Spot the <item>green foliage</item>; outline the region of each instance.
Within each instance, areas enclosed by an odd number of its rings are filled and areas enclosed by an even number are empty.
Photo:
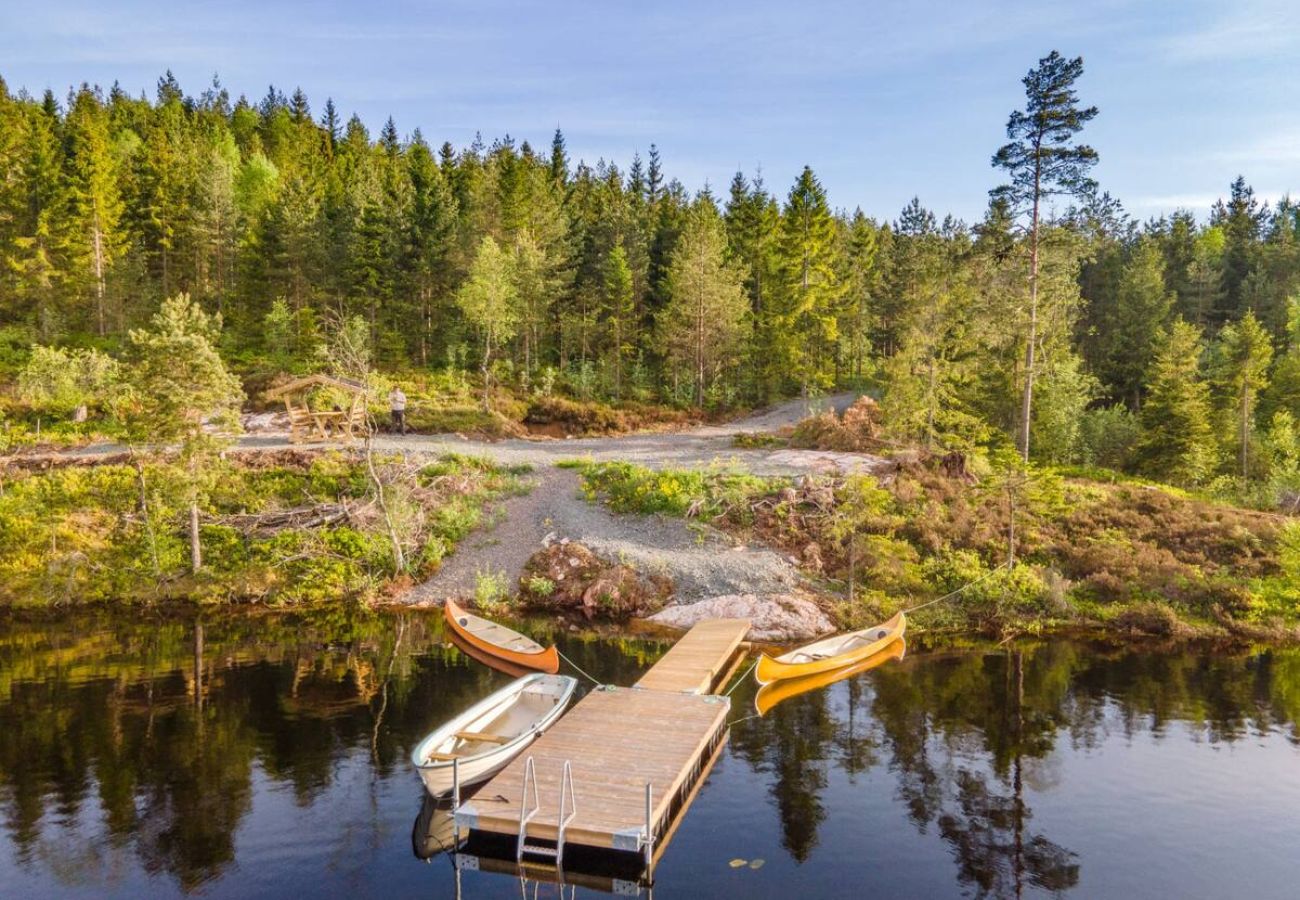
[[[1154,363],[1147,401],[1141,413],[1143,434],[1134,452],[1141,472],[1183,484],[1193,484],[1205,480],[1212,470],[1215,459],[1209,387],[1200,376],[1200,359],[1203,348],[1198,328],[1178,320],[1165,335]]]
[[[550,579],[543,576],[535,575],[525,581],[525,587],[528,592],[538,598],[549,598],[554,592],[556,587],[555,582]]]
[[[773,480],[737,472],[685,470],[653,470],[628,463],[580,464],[586,490],[590,499],[600,496],[616,511],[646,514],[659,513],[675,516],[716,516],[771,488]]]
[[[205,423],[227,429],[238,429],[237,413],[244,396],[238,381],[228,370],[215,349],[221,326],[220,317],[210,317],[184,293],[166,300],[151,319],[151,328],[132,330],[129,335],[130,355],[126,378],[130,391],[127,401],[126,420],[132,440],[154,442],[183,441],[190,445],[203,437]]]
[[[509,580],[503,572],[479,571],[475,575],[474,597],[475,605],[481,610],[491,612],[499,610],[509,598],[510,594]]]
[[[188,473],[166,461],[147,462],[140,471],[126,465],[69,466],[10,479],[0,494],[0,606],[74,602],[131,602],[171,598],[204,601],[242,599],[282,606],[374,597],[383,589],[392,565],[389,539],[373,521],[339,520],[315,527],[257,525],[247,517],[283,515],[321,503],[344,502],[360,510],[372,487],[364,464],[355,457],[331,452],[300,462],[231,464],[222,468],[201,501],[204,568],[197,576],[189,572],[184,530],[191,489]],[[425,493],[406,492],[420,524],[402,528],[417,572],[429,572],[480,520],[482,507],[490,499],[517,488],[516,475],[481,460],[449,456],[422,470]]]
[[[19,396],[33,406],[64,417],[83,405],[109,406],[119,382],[120,368],[116,360],[94,349],[66,349],[35,345],[18,379]]]
[[[704,407],[708,388],[723,379],[743,340],[747,308],[740,271],[726,262],[726,236],[722,222],[712,204],[698,201],[692,207],[669,265],[666,284],[669,301],[659,319],[659,335],[671,366],[694,386],[693,403]]]

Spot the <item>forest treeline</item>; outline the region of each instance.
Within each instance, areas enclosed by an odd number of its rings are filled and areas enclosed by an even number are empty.
[[[165,298],[183,292],[222,320],[221,353],[243,375],[309,368],[328,323],[360,318],[368,327],[375,364],[388,371],[469,367],[523,392],[558,389],[587,398],[732,408],[840,386],[877,387],[891,438],[941,449],[1024,444],[1038,462],[1096,464],[1190,484],[1232,477],[1300,484],[1300,210],[1286,198],[1269,208],[1240,176],[1204,222],[1187,210],[1140,223],[1082,173],[1068,173],[1029,208],[1014,190],[995,191],[980,222],[942,218],[914,199],[891,222],[835,207],[810,167],[779,191],[757,174],[737,173],[727,189],[690,191],[671,176],[654,144],[627,163],[573,161],[559,129],[547,149],[507,137],[457,148],[386,122],[376,137],[329,102],[314,110],[303,91],[235,99],[218,83],[189,96],[168,72],[152,98],[84,85],[65,97],[0,88],[0,366],[15,377],[36,343],[116,353]],[[1070,96],[1082,64],[1053,54],[1026,78],[1028,106],[1007,127],[1013,140],[1045,115],[1034,94],[1051,59]],[[997,152],[1013,186],[1024,181],[1020,144]],[[1072,108],[1074,132],[1097,112]],[[1071,143],[1085,169],[1096,152]]]

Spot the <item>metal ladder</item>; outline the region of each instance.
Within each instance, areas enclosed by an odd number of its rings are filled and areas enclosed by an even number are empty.
[[[527,843],[527,826],[540,809],[540,800],[534,760],[531,754],[526,761],[524,782],[522,792],[516,854],[516,863],[522,863],[525,855],[554,859],[557,869],[562,865],[566,828],[576,814],[576,798],[571,763],[566,760],[563,767],[560,804],[557,816],[557,835],[555,848]],[[530,785],[532,790],[531,807],[529,803]]]

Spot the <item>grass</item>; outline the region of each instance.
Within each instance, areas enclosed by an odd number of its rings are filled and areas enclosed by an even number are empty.
[[[809,573],[842,598],[853,584],[854,603],[835,601],[843,625],[864,623],[962,588],[958,597],[921,612],[919,621],[928,628],[1006,634],[1085,626],[1160,634],[1223,633],[1290,638],[1300,636],[1300,522],[1135,481],[1101,481],[1039,469],[1025,484],[990,471],[982,483],[972,484],[923,466],[903,471],[886,486],[867,476],[806,479],[799,484],[721,471],[658,471],[625,463],[577,462],[589,500],[600,499],[619,512],[701,516],[729,531],[781,548],[797,557],[822,561]],[[1015,494],[1017,565],[1006,569],[1010,491]]]
[[[502,469],[477,458],[447,456],[427,466],[410,466],[395,458],[379,460],[392,521],[407,558],[407,571],[395,573],[389,528],[373,499],[371,482],[361,457],[349,454],[287,451],[234,457],[212,479],[201,504],[204,568],[196,575],[189,573],[185,487],[175,467],[163,459],[143,466],[145,504],[141,504],[141,474],[129,465],[69,466],[10,477],[0,495],[0,606],[35,606],[87,602],[132,603],[179,599],[201,602],[253,602],[275,607],[377,599],[435,571],[444,556],[481,523],[484,506],[492,499],[526,489],[519,470]]]

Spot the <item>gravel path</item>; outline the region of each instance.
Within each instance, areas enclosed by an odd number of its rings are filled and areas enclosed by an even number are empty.
[[[623,460],[657,468],[733,465],[758,474],[787,475],[827,469],[874,469],[884,461],[872,456],[795,450],[741,450],[731,447],[732,436],[741,431],[772,431],[808,416],[809,404],[798,399],[731,423],[676,432],[550,441],[511,440],[491,443],[443,436],[378,439],[379,448],[439,453],[452,451],[485,455],[504,463],[526,463],[536,467],[532,493],[506,499],[491,514],[497,525],[477,532],[458,547],[435,576],[403,596],[402,603],[431,604],[450,596],[471,595],[479,572],[504,573],[513,587],[528,559],[549,536],[581,542],[605,558],[625,561],[646,574],[661,574],[672,580],[676,602],[687,603],[724,594],[768,594],[789,592],[804,582],[795,565],[784,555],[762,547],[749,547],[705,524],[657,515],[619,515],[580,497],[580,479],[575,471],[553,467],[562,459]],[[841,411],[854,401],[853,393],[829,397],[822,403]]]
[[[549,467],[534,472],[535,488],[527,495],[508,498],[493,512],[497,525],[477,532],[460,545],[434,577],[405,594],[399,602],[430,605],[448,597],[472,595],[478,572],[505,573],[513,588],[528,558],[541,547],[547,535],[581,542],[604,558],[625,561],[646,574],[661,574],[673,581],[677,602],[690,602],[725,593],[785,593],[801,583],[801,576],[786,557],[771,550],[744,546],[721,532],[701,523],[657,515],[619,515],[581,498],[579,474],[572,470]]]
[[[504,573],[513,588],[525,563],[549,534],[581,542],[606,558],[625,560],[643,572],[663,574],[673,581],[678,603],[726,594],[768,594],[788,592],[803,580],[787,557],[765,548],[738,546],[734,539],[701,523],[660,516],[620,515],[580,498],[577,472],[554,467],[561,460],[627,461],[654,468],[732,466],[760,475],[795,475],[816,471],[880,471],[888,462],[870,455],[787,449],[740,449],[732,446],[733,435],[747,431],[771,431],[796,422],[816,410],[831,407],[842,412],[856,397],[846,392],[813,402],[794,400],[733,422],[678,431],[563,440],[510,440],[491,442],[450,435],[376,436],[377,450],[432,455],[453,452],[482,456],[503,464],[528,464],[535,468],[531,493],[507,498],[488,511],[488,525],[465,539],[432,579],[412,589],[399,602],[418,604],[472,594],[478,572]],[[242,436],[238,450],[250,452],[291,447],[286,434],[273,432]],[[88,457],[122,451],[121,446],[101,445],[67,452],[69,456]]]

